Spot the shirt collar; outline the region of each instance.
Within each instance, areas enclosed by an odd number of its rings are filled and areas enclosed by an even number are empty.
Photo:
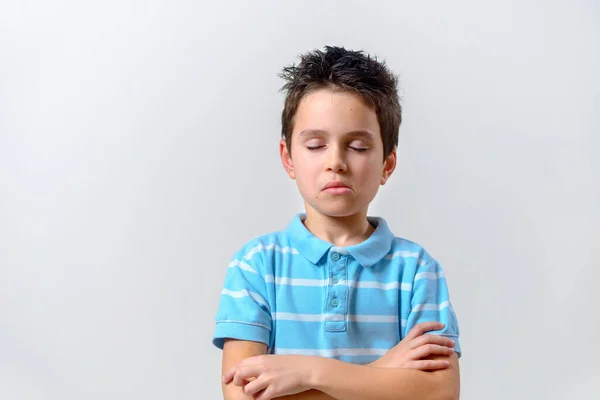
[[[364,267],[369,267],[380,261],[390,250],[394,236],[384,219],[380,217],[368,217],[369,222],[377,228],[375,230],[368,239],[358,244],[344,248]],[[296,250],[312,263],[316,265],[327,252],[329,251],[333,244],[320,239],[313,234],[304,226],[303,221],[306,217],[306,213],[298,213],[292,220],[287,228],[292,244]]]

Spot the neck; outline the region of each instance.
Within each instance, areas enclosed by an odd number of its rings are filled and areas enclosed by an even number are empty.
[[[318,238],[340,247],[345,247],[354,245],[363,242],[372,234],[375,229],[367,220],[367,210],[353,215],[342,217],[333,217],[321,214],[306,204],[306,218],[304,222],[305,227]]]

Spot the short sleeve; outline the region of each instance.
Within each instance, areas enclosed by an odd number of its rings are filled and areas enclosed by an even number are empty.
[[[222,350],[226,338],[261,342],[269,346],[272,327],[272,321],[265,281],[255,260],[254,264],[250,260],[246,260],[240,252],[233,257],[228,267],[215,320],[216,326],[213,338],[213,344]]]
[[[435,321],[444,323],[445,327],[441,330],[428,332],[429,333],[449,337],[455,341],[455,351],[459,358],[462,354],[459,339],[459,328],[458,321],[450,300],[449,291],[443,271],[437,261],[432,260],[423,266],[418,268],[416,272],[413,284],[413,289],[411,301],[411,310],[408,316],[404,330],[403,337],[416,325],[423,322]]]

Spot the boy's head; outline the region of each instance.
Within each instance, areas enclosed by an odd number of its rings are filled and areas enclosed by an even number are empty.
[[[336,47],[326,47],[324,52],[318,50],[302,55],[299,65],[284,68],[282,76],[287,81],[283,88],[287,93],[282,118],[282,137],[280,151],[283,164],[290,177],[296,180],[309,214],[313,211],[332,217],[342,217],[366,213],[369,204],[375,196],[380,185],[384,185],[396,166],[396,150],[401,113],[397,90],[397,79],[382,63],[361,52],[351,51]]]
[[[397,147],[399,129],[402,118],[402,112],[397,89],[397,78],[383,63],[361,51],[353,51],[338,47],[325,46],[325,51],[317,50],[300,55],[300,63],[296,66],[285,67],[280,75],[286,82],[282,89],[286,94],[282,118],[282,138],[286,140],[289,149],[291,145],[296,112],[301,102],[307,94],[320,89],[347,92],[355,94],[368,106],[375,112],[380,128],[380,133],[384,150],[384,157],[388,155]]]

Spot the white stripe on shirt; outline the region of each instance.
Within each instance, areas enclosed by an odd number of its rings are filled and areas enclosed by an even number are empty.
[[[259,244],[253,248],[246,254],[244,255],[244,259],[248,260],[255,254],[263,250],[274,250],[283,254],[289,253],[294,254],[299,254],[297,250],[291,247],[286,247],[288,246],[282,248],[274,243],[267,245]]]
[[[253,267],[246,263],[242,261],[236,260],[232,260],[228,266],[228,268],[232,268],[236,266],[239,266],[241,269],[257,274],[257,272]]]
[[[383,355],[390,349],[364,348],[344,348],[322,349],[301,349],[279,348],[274,348],[274,354],[282,354],[305,355],[327,357],[327,358],[342,356],[371,356],[373,355],[378,356]]]
[[[422,266],[426,264],[424,260],[420,258],[420,253],[418,252],[402,251],[397,251],[390,254],[388,254],[383,258],[390,260],[399,257],[405,257],[407,258],[412,257],[417,258],[417,264]]]
[[[237,291],[232,291],[228,289],[223,289],[222,294],[230,296],[234,298],[237,298],[250,297],[256,301],[257,302],[263,305],[268,309],[270,309],[268,304],[263,297],[258,294],[254,292],[250,292],[246,289],[244,289]]]
[[[286,320],[291,321],[312,322],[333,321],[333,322],[346,320],[344,314],[304,314],[284,312],[277,312],[272,314],[273,320]],[[354,322],[386,323],[396,323],[400,320],[397,315],[370,315],[350,314],[347,321]],[[402,321],[403,325],[405,322],[403,319]]]
[[[439,279],[443,277],[444,277],[443,271],[438,271],[440,272],[424,272],[416,274],[414,280],[427,279],[433,279],[431,280]]]
[[[340,280],[337,285],[344,285],[357,288],[366,288],[386,290],[395,290],[399,289],[404,291],[408,291],[412,290],[412,283],[391,282],[387,283],[374,281],[354,281]],[[278,285],[300,286],[321,287],[328,286],[330,279],[306,279],[298,278],[276,277],[272,275],[265,275],[265,283],[275,282]]]
[[[445,301],[439,304],[419,304],[412,308],[412,312],[431,311],[439,311],[447,307],[450,305],[449,301]]]

